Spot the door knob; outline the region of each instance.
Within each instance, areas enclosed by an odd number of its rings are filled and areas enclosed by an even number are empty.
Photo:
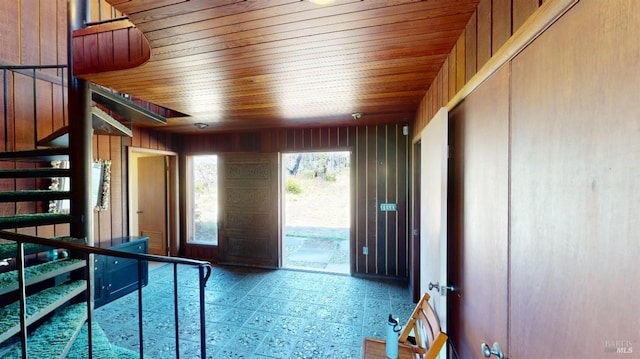
[[[434,283],[430,282],[428,285],[428,289],[431,290],[436,289],[438,292],[440,289],[440,287],[439,282]]]
[[[482,353],[485,358],[489,358],[493,355],[500,359],[504,359],[504,355],[500,346],[498,342],[494,342],[493,347],[490,348],[487,343],[482,343],[481,346]]]

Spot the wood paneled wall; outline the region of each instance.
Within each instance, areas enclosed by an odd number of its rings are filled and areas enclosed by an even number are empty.
[[[114,136],[95,135],[93,143],[95,159],[110,160],[112,164],[111,173],[110,203],[107,210],[94,212],[95,241],[99,247],[107,247],[121,243],[123,237],[129,235],[127,177],[128,163],[126,146],[130,146],[147,149],[173,151],[174,142],[173,135],[144,128],[133,127],[133,138]]]
[[[67,60],[67,0],[59,0],[42,1],[34,0],[24,0],[22,1],[4,1],[0,2],[0,56],[0,63],[7,64],[24,64],[32,65],[45,64],[49,65],[56,64],[66,64]]]
[[[40,139],[68,124],[66,89],[67,71],[48,69],[36,72],[35,80],[30,70],[7,71],[7,116],[4,112],[4,87],[0,87],[0,151],[32,149],[36,138]],[[67,63],[67,0],[48,1],[24,0],[22,1],[0,1],[0,65],[54,65]],[[126,184],[126,145],[152,149],[171,150],[173,146],[173,137],[169,134],[134,128],[133,139],[111,136],[93,136],[93,158],[112,161],[109,205],[106,211],[94,212],[95,240],[96,245],[106,247],[120,243],[122,237],[128,235]],[[0,203],[0,213],[7,215],[47,210],[49,204],[40,202]],[[48,237],[69,235],[69,224],[20,229],[21,233]],[[103,0],[92,0],[90,4],[91,10],[91,21],[99,21],[123,15],[115,11]],[[3,190],[33,188],[34,183],[40,189],[47,189],[51,181],[29,179],[7,180],[2,179],[0,185]],[[0,162],[0,168],[14,167],[12,162]],[[15,166],[33,166],[33,164],[16,163]],[[4,128],[4,121],[8,124],[6,134]],[[34,124],[34,114],[37,119]]]
[[[451,280],[456,289],[449,308],[455,322],[449,326],[451,343],[461,357],[480,357],[479,343],[499,341],[506,357],[544,357],[587,358],[604,357],[613,353],[633,355],[638,336],[637,323],[630,319],[639,317],[638,286],[628,284],[638,278],[637,216],[640,191],[634,180],[640,171],[638,137],[640,107],[636,101],[640,68],[637,40],[634,35],[639,29],[640,4],[633,0],[583,0],[575,4],[565,3],[569,10],[478,87],[451,112],[454,138],[454,200],[450,215],[458,215],[449,243],[454,243]],[[427,122],[438,107],[448,102],[438,96],[454,88],[450,75],[445,82],[435,83],[423,103],[417,121]],[[535,10],[536,2],[517,1],[508,17],[514,29],[525,20],[525,13]],[[472,69],[473,57],[465,46],[464,61],[456,63],[449,75]],[[604,283],[617,290],[604,290],[593,283]]]
[[[408,189],[408,163],[409,138],[403,134],[402,124],[387,125],[327,128],[267,130],[259,132],[201,135],[183,135],[179,137],[179,153],[190,154],[236,152],[280,152],[334,150],[352,150],[353,207],[352,230],[353,239],[352,248],[355,258],[353,272],[359,274],[404,278],[408,278],[408,221],[407,217]],[[380,212],[380,203],[397,203],[398,212]],[[368,255],[363,255],[363,246],[368,248]],[[199,247],[193,249],[205,255]]]
[[[543,2],[542,0],[482,0],[479,4],[476,11],[471,17],[464,31],[451,51],[448,57],[421,102],[415,117],[412,135],[414,139],[418,139],[422,130],[439,109],[447,104],[453,97],[502,46],[524,22],[531,15],[536,11]]]
[[[38,70],[35,75],[29,70],[23,70],[0,72],[1,80],[3,84],[0,88],[0,151],[7,151],[33,149],[36,140],[67,124],[66,103],[66,90],[63,85],[66,74],[58,69]],[[66,50],[66,0],[50,1],[0,1],[0,65],[50,65],[65,64],[67,55]],[[1,203],[0,212],[4,215],[8,215],[48,210],[48,203],[35,202]],[[51,184],[48,180],[22,179],[13,180],[4,179],[0,181],[1,190],[13,190],[38,188],[45,189]],[[49,237],[68,234],[68,225],[54,225],[18,229],[20,233]],[[32,163],[15,163],[2,161],[0,168],[25,167],[32,167],[37,165]],[[3,86],[6,80],[6,94]]]
[[[121,20],[74,31],[73,36],[73,70],[75,76],[80,76],[85,74],[120,70],[137,67],[147,61],[150,56],[150,48],[148,42],[137,28],[127,20]]]

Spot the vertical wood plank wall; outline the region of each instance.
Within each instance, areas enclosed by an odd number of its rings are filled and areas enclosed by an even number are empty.
[[[356,262],[355,273],[408,277],[407,220],[406,207],[409,140],[397,126],[375,126],[323,129],[265,131],[261,133],[203,137],[197,135],[189,142],[194,151],[287,151],[349,148],[354,151],[354,230]],[[521,22],[540,5],[538,0],[483,0],[423,99],[416,114],[412,135],[418,134],[440,107],[445,105],[466,82],[509,37]],[[16,17],[8,16],[0,22],[2,34],[14,35],[0,37],[0,62],[11,64],[66,63],[66,0],[54,2],[1,2],[0,9],[1,14],[20,14]],[[124,147],[128,145],[145,148],[176,150],[172,136],[149,130],[135,130],[133,140],[97,136],[94,157],[112,160],[112,184],[109,210],[96,214],[96,241],[101,247],[115,244],[111,239],[127,234],[126,180],[126,161]],[[9,137],[12,148],[19,148],[25,140],[33,141],[30,125],[19,122],[28,107],[15,100],[10,109]],[[46,109],[38,110],[38,131],[55,130],[65,123],[64,109],[55,105],[62,92],[55,86],[44,83],[42,87],[51,86],[52,106],[51,115],[47,115]],[[121,16],[103,0],[91,0],[92,21]],[[399,212],[379,212],[379,203],[398,202]],[[19,91],[28,91],[27,79],[12,79],[11,84]],[[59,235],[65,229],[46,228],[36,230],[43,233]],[[369,247],[369,256],[362,255],[362,246]],[[9,209],[4,205],[2,210],[22,210],[18,208]],[[12,183],[19,188],[22,183]],[[54,22],[51,13],[56,13]]]
[[[531,14],[535,12],[544,1],[540,0],[482,0],[469,21],[464,31],[451,51],[443,66],[420,103],[415,119],[412,134],[413,139],[418,139],[421,131],[440,108],[446,105],[453,97],[500,48]]]
[[[355,264],[354,273],[372,275],[404,278],[408,278],[408,224],[407,213],[408,191],[408,161],[409,137],[402,134],[402,125],[389,125],[325,128],[269,130],[256,132],[204,135],[187,135],[179,136],[178,152],[185,154],[236,152],[283,152],[333,150],[352,150],[353,204],[352,232],[354,240],[352,248],[355,256]],[[398,212],[379,212],[379,203],[397,203]],[[196,246],[191,249],[194,256],[208,256],[204,249]],[[362,247],[368,247],[368,256],[363,255]]]
[[[9,151],[34,148],[35,137],[42,138],[67,123],[65,90],[62,79],[67,75],[56,69],[38,70],[34,78],[32,71],[21,71],[1,73],[0,98],[0,151]],[[53,65],[66,63],[66,16],[66,0],[55,1],[0,1],[0,65]],[[1,190],[30,189],[34,188],[47,189],[51,181],[43,179],[2,179],[0,183]],[[20,202],[16,203],[3,203],[0,207],[0,214],[7,215],[47,210],[49,203],[35,202]],[[68,234],[68,225],[50,225],[30,228],[22,228],[17,231],[26,234],[48,237]],[[34,167],[33,163],[15,163],[2,161],[0,168],[25,167]],[[4,86],[6,79],[7,89],[5,95]],[[34,100],[34,89],[38,97]]]
[[[128,226],[127,172],[128,166],[126,146],[131,146],[139,148],[159,150],[173,151],[174,141],[172,135],[143,128],[133,127],[133,138],[114,136],[94,135],[94,155],[95,159],[111,160],[111,183],[109,205],[107,210],[94,213],[95,241],[99,247],[107,247],[121,243],[123,236],[129,235]]]
[[[58,70],[42,70],[37,73],[35,83],[37,98],[34,102],[34,79],[30,72],[7,72],[7,116],[0,110],[0,151],[8,151],[34,148],[34,130],[39,139],[68,124],[66,89],[66,69],[64,75]],[[0,65],[51,65],[67,63],[67,0],[45,1],[0,1]],[[111,136],[94,136],[94,159],[111,160],[111,186],[108,211],[95,212],[95,234],[97,246],[105,247],[120,243],[119,238],[128,234],[127,223],[126,178],[126,145],[157,149],[171,149],[173,136],[142,130],[134,130],[134,139]],[[1,203],[0,213],[7,215],[30,212],[36,209],[46,211],[49,204],[40,202]],[[103,0],[91,0],[90,5],[92,22],[122,16]],[[69,224],[19,229],[22,233],[45,237],[69,235]],[[9,190],[33,187],[34,179],[3,180],[0,183],[1,190]],[[46,178],[35,182],[37,188],[46,189],[50,183]],[[0,169],[14,166],[12,162],[0,162]],[[4,88],[0,85],[0,99],[4,98]],[[16,163],[15,166],[33,166],[33,164]],[[4,121],[7,121],[7,132],[4,131]],[[34,127],[34,112],[38,116]]]

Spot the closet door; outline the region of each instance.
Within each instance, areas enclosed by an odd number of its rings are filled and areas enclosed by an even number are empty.
[[[512,65],[511,258],[511,303],[510,322],[511,358],[572,358],[638,357],[640,338],[638,328],[640,288],[638,281],[640,190],[640,108],[637,103],[640,90],[640,55],[636,33],[640,33],[640,2],[635,0],[581,1],[514,59]]]
[[[450,242],[449,246],[450,280],[457,290],[449,295],[450,317],[450,330],[453,345],[460,358],[481,358],[480,346],[483,342],[491,346],[496,342],[500,344],[505,355],[508,356],[508,260],[509,240],[508,236],[509,104],[509,69],[508,64],[491,76],[459,105],[450,112],[451,159],[450,170]]]

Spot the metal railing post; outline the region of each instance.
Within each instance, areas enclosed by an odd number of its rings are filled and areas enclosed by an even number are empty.
[[[32,90],[33,95],[32,104],[33,110],[34,128],[33,133],[34,131],[34,145],[38,146],[37,145],[38,141],[38,129],[37,102],[37,83],[36,68],[32,68],[32,80],[33,92]]]
[[[201,358],[206,358],[206,335],[205,312],[205,296],[204,291],[206,282],[205,278],[209,278],[204,276],[204,268],[201,264],[199,267],[199,284],[200,290],[199,294],[200,298],[200,323],[201,331],[200,329],[201,349]]]
[[[175,327],[176,349],[176,358],[179,359],[179,319],[178,296],[178,291],[177,270],[177,266],[178,266],[175,262],[173,265],[173,272],[174,294],[174,321]]]
[[[199,275],[199,285],[200,323],[201,357],[206,358],[205,286],[211,274],[211,264],[208,262],[182,258],[168,257],[146,254],[124,252],[63,241],[54,241],[29,235],[0,230],[0,238],[15,241],[18,245],[18,258],[17,262],[19,277],[21,328],[21,339],[23,347],[23,359],[27,358],[26,285],[24,274],[24,243],[29,243],[49,247],[53,246],[84,254],[86,263],[86,271],[92,272],[93,266],[93,255],[100,255],[138,260],[138,323],[140,346],[140,357],[144,358],[143,313],[143,298],[142,293],[143,277],[143,261],[157,261],[163,263],[170,263],[174,265],[174,304],[176,347],[176,358],[179,358],[179,323],[178,282],[177,273],[178,263],[198,267]],[[93,288],[94,284],[93,277],[87,279],[87,287],[89,338],[89,355],[91,359],[93,350],[92,337],[93,303]]]
[[[17,248],[17,255],[18,279],[19,289],[20,323],[20,338],[22,346],[22,359],[28,359],[27,331],[26,318],[27,317],[26,304],[26,286],[24,269],[25,271],[25,263],[24,256],[25,258],[24,246],[22,242],[16,242]]]
[[[144,358],[143,337],[143,322],[142,301],[143,303],[142,294],[142,270],[143,270],[142,266],[142,262],[139,258],[137,262],[138,264],[138,305],[139,335],[140,347],[139,351],[140,355],[140,358]]]
[[[8,98],[8,93],[7,95],[8,88],[7,69],[3,69],[3,98],[4,132],[4,151],[7,152],[8,150],[8,138],[9,140],[8,131],[8,106],[7,102]]]
[[[93,345],[92,341],[93,333],[92,329],[93,313],[93,305],[92,297],[94,293],[92,289],[93,285],[93,277],[92,273],[94,264],[92,260],[93,255],[86,253],[86,266],[85,270],[86,276],[86,283],[87,287],[86,292],[87,316],[88,334],[88,358],[91,359],[93,358]]]

